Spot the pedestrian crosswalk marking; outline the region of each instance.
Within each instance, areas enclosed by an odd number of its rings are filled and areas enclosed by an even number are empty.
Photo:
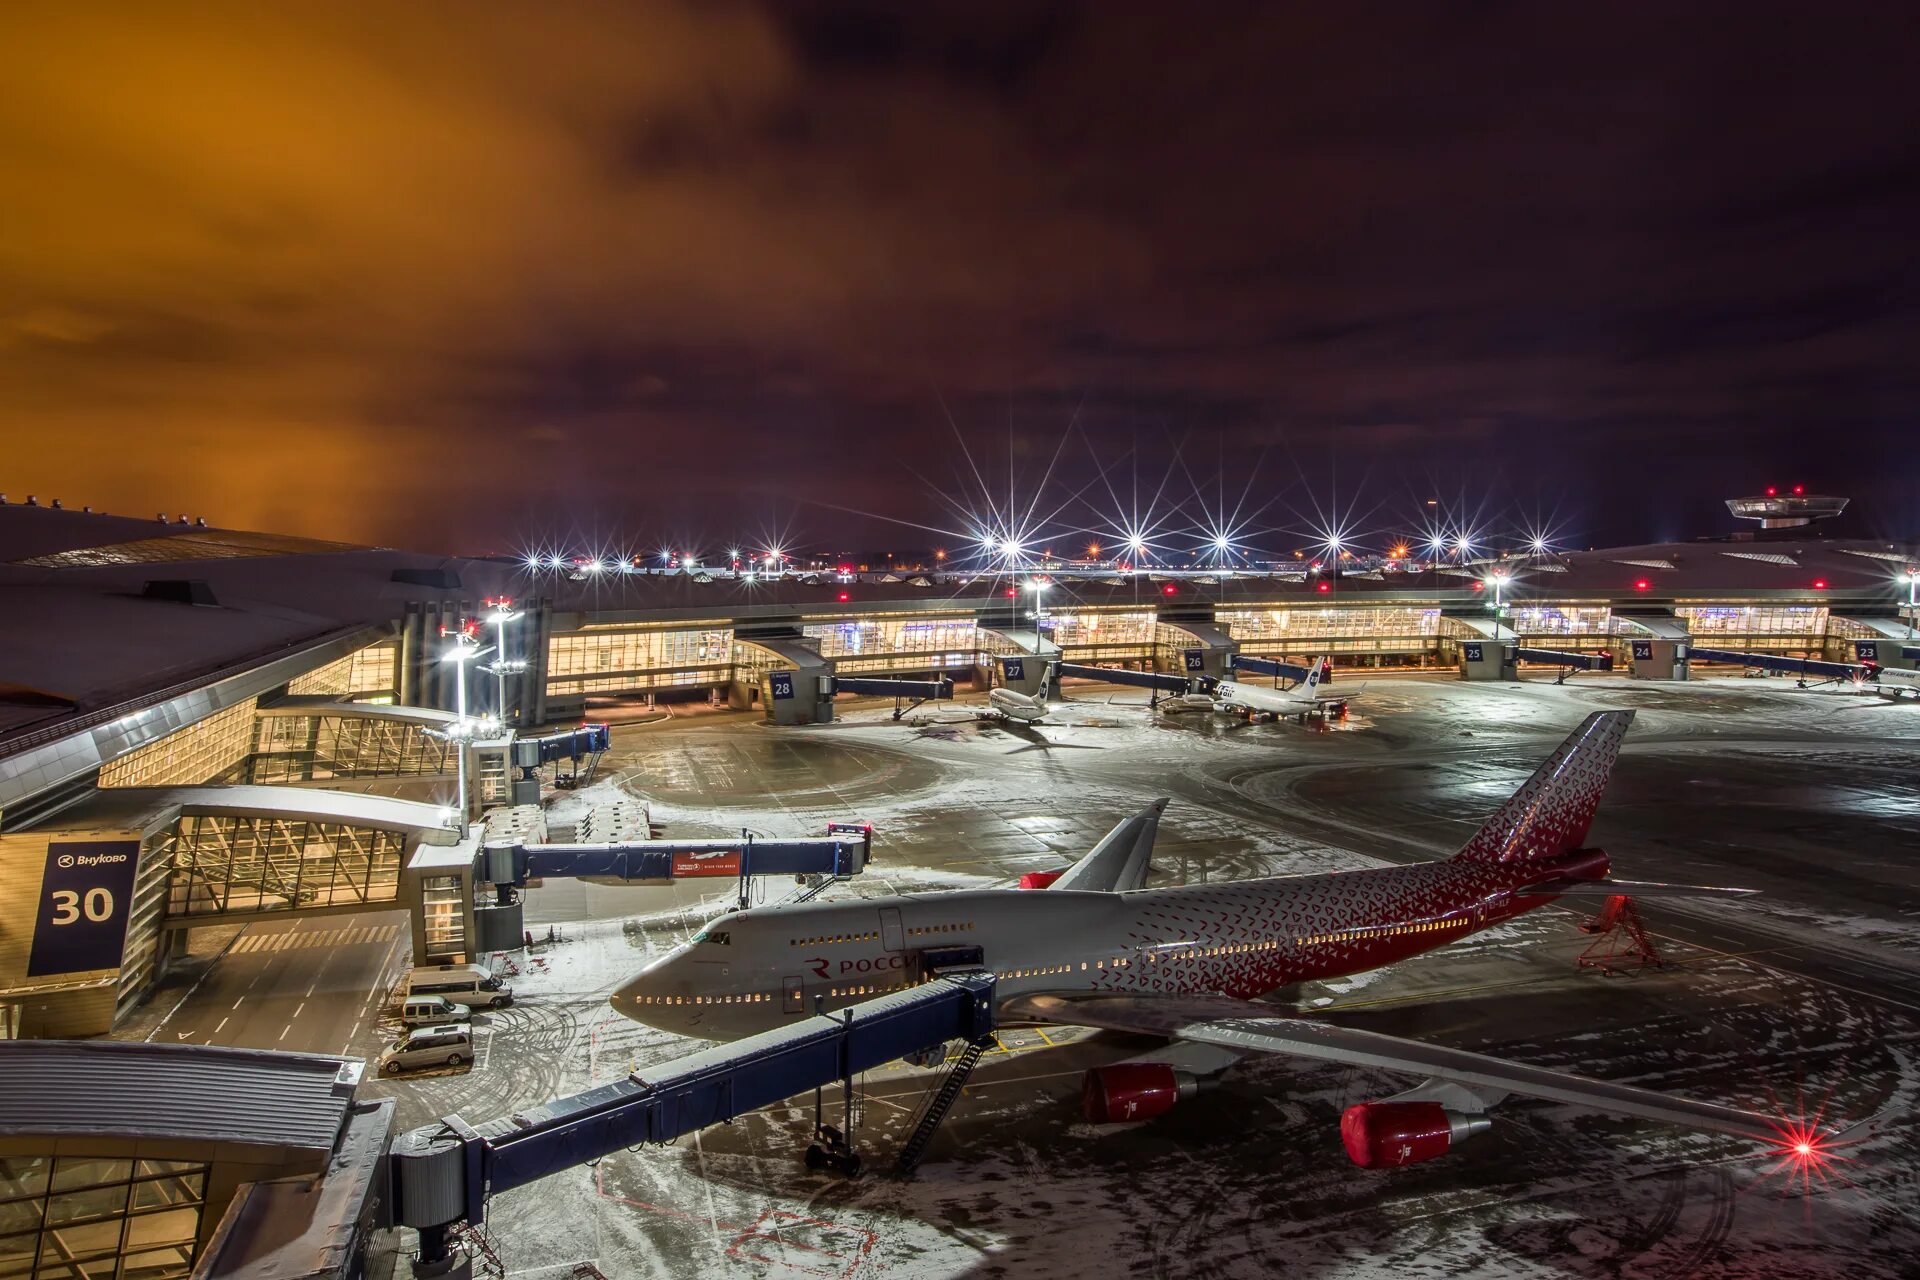
[[[390,924],[381,926],[363,926],[322,930],[297,930],[263,934],[248,933],[231,948],[234,953],[263,953],[298,949],[348,947],[392,940],[398,934],[400,925]]]

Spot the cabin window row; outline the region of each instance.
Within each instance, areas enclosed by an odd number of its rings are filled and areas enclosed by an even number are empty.
[[[1295,938],[1295,945],[1305,946],[1372,938],[1407,936],[1444,930],[1459,925],[1459,920],[1438,920],[1361,928],[1332,934],[1312,935]]]
[[[654,996],[636,996],[637,1004],[655,1006],[732,1005],[770,1002],[776,998],[770,993],[757,992],[725,995]]]

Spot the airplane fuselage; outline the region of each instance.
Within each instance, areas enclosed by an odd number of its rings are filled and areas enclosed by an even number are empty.
[[[989,691],[988,705],[991,710],[1007,718],[1028,722],[1036,721],[1044,717],[1048,709],[1045,701],[1009,689],[996,688]]]
[[[1514,891],[1556,875],[1599,878],[1608,870],[1604,853],[1577,850],[1563,858],[1515,865],[1447,862],[1329,874],[1119,892],[977,890],[751,909],[717,918],[698,939],[650,966],[611,998],[618,1013],[677,1034],[725,1041],[781,1026],[823,1009],[830,1011],[925,980],[924,952],[977,948],[979,963],[997,976],[1000,999],[1039,993],[1221,993],[1247,999],[1293,983],[1359,973],[1432,949],[1552,900]]]
[[[1343,703],[1344,699],[1333,695],[1317,695],[1309,691],[1272,689],[1223,680],[1216,687],[1214,693],[1216,704],[1228,708],[1236,708],[1252,713],[1280,716],[1300,714]]]
[[[1882,695],[1897,698],[1908,692],[1920,697],[1920,670],[1889,667],[1881,667],[1877,673],[1879,688]]]

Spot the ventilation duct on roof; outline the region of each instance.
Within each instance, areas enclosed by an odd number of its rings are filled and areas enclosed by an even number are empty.
[[[218,600],[206,581],[187,579],[147,580],[141,593],[143,598],[206,607],[218,607]]]

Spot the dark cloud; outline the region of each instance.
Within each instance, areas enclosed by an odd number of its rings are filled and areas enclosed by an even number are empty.
[[[3,486],[126,511],[188,509],[228,523],[430,546],[487,546],[566,526],[726,539],[776,514],[829,540],[879,529],[801,498],[921,521],[934,501],[913,473],[958,487],[952,418],[985,454],[1042,468],[1071,420],[1062,474],[1076,488],[1126,454],[1157,486],[1186,438],[1185,464],[1297,495],[1367,482],[1387,524],[1414,493],[1505,485],[1521,507],[1565,501],[1597,537],[1716,528],[1715,497],[1785,474],[1850,493],[1889,531],[1913,529],[1920,176],[1909,104],[1917,25],[1897,6],[1260,6],[703,4],[230,7],[114,11],[48,6],[1,9],[0,427],[11,444]]]

